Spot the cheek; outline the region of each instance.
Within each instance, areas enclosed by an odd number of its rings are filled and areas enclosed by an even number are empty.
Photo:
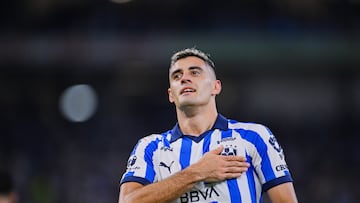
[[[211,81],[207,81],[209,82],[204,83],[203,88],[204,90],[205,88],[206,92],[211,92],[212,93],[213,92],[215,88],[214,89],[214,85]]]

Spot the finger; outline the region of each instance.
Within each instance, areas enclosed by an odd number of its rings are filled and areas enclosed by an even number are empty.
[[[240,177],[243,173],[239,172],[240,173],[227,173],[224,175],[225,179],[229,179],[236,178]]]
[[[250,167],[250,163],[246,162],[230,161],[227,162],[223,165],[226,167],[244,167],[248,168]]]
[[[233,161],[246,162],[246,158],[242,156],[223,156],[226,161]]]
[[[224,148],[223,145],[220,145],[220,146],[210,151],[209,152],[209,153],[218,155],[222,152]]]
[[[225,172],[228,173],[243,173],[247,171],[248,171],[248,167],[230,167],[226,168]]]

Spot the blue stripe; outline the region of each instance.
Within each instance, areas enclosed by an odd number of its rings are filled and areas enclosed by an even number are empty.
[[[232,130],[228,130],[226,131],[221,131],[221,135],[222,139],[229,137],[232,137]]]
[[[184,137],[182,140],[180,155],[180,159],[181,169],[184,169],[189,166],[190,162],[191,153],[192,141],[191,139]]]
[[[148,144],[144,151],[144,159],[146,163],[146,173],[145,178],[149,180],[150,182],[154,182],[155,174],[155,172],[153,162],[153,155],[155,150],[157,150],[159,141],[161,140],[157,139]]]
[[[230,195],[231,203],[235,203],[242,202],[241,197],[241,196],[239,188],[237,181],[237,179],[231,179],[227,180],[227,183]]]
[[[212,134],[213,133],[209,133],[204,139],[203,146],[203,154],[204,154],[209,151],[210,142]]]
[[[271,166],[270,158],[269,158],[267,146],[266,144],[260,135],[254,131],[248,130],[240,129],[236,131],[238,131],[242,137],[244,139],[253,144],[256,148],[262,160],[261,163],[261,170],[264,175],[265,179],[265,183],[266,182],[275,178],[277,178],[276,177],[273,170]]]
[[[162,138],[162,141],[165,147],[170,147],[170,143],[168,139],[167,140],[167,136],[168,132],[164,132],[166,133],[161,134]]]
[[[247,172],[246,172],[248,183],[250,194],[251,199],[251,203],[256,203],[256,189],[255,182],[254,171],[254,167],[252,163],[252,158],[246,153],[247,162],[250,163],[250,167],[249,167]]]
[[[126,177],[133,176],[134,175],[134,171],[126,173],[123,179],[128,178]]]
[[[227,180],[227,184],[230,195],[230,198],[232,203],[242,202],[241,200],[241,196],[239,188],[237,181],[238,180],[234,178],[232,179]],[[221,135],[222,139],[229,137],[232,137],[232,131],[230,130],[226,131],[222,131]]]

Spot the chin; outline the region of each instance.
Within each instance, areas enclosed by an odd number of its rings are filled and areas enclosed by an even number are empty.
[[[194,101],[192,101],[186,100],[188,101],[183,101],[179,102],[179,105],[177,105],[181,108],[192,106],[194,106],[198,104]]]

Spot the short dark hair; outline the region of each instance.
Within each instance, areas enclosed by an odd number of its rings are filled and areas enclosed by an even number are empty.
[[[170,67],[171,67],[179,60],[190,56],[194,56],[199,58],[205,61],[205,63],[211,67],[214,71],[215,73],[215,67],[214,62],[210,59],[210,55],[203,52],[195,48],[186,48],[186,49],[176,52],[171,58],[171,62]]]
[[[9,173],[8,173],[4,170],[0,170],[0,195],[9,195],[14,190],[13,181]]]

